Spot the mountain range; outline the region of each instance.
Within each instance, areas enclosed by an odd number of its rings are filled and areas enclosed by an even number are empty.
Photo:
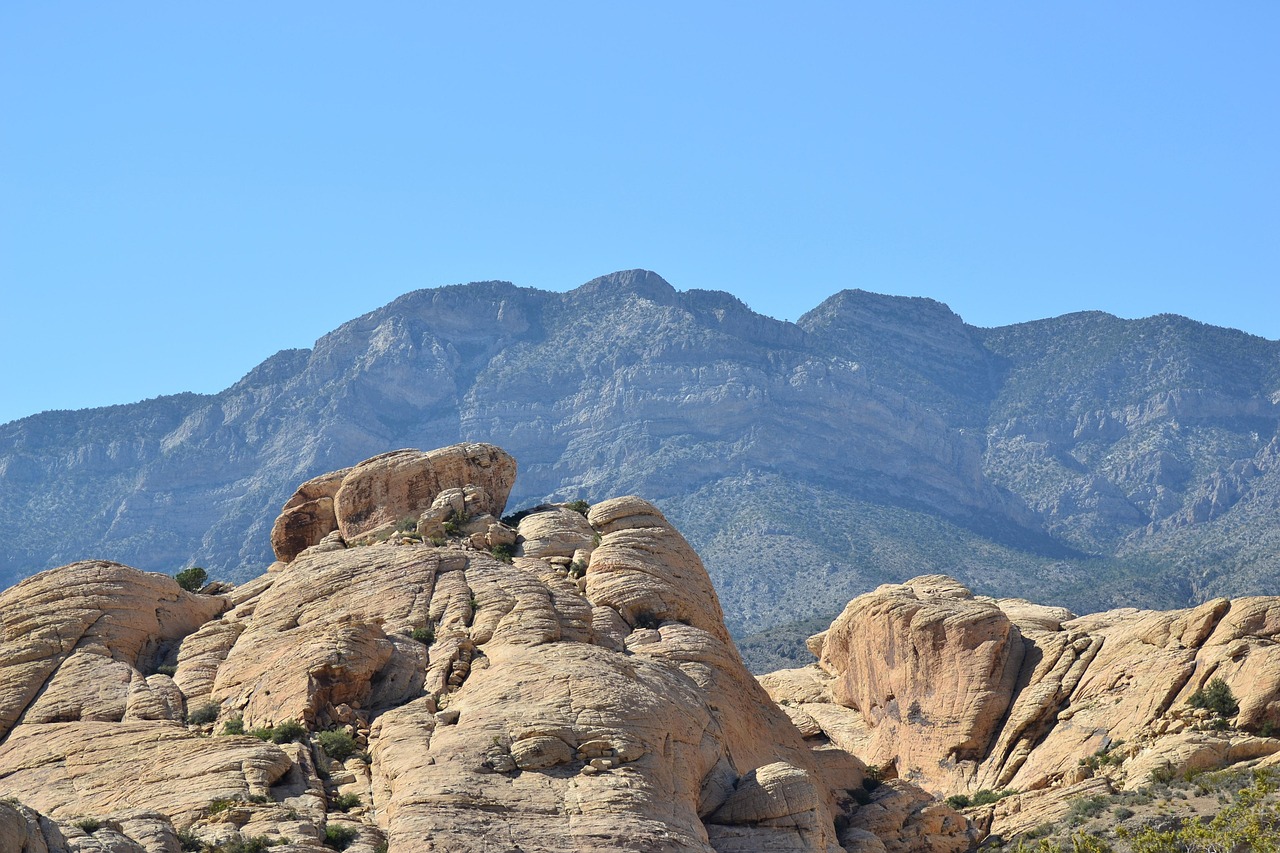
[[[1028,597],[1083,613],[1115,606],[1180,607],[1216,596],[1276,592],[1280,568],[1280,343],[1168,314],[1132,321],[1093,311],[985,330],[970,325],[938,301],[843,290],[791,324],[760,315],[726,292],[676,289],[651,271],[627,271],[601,277],[563,294],[488,282],[414,291],[333,331],[307,349],[281,351],[218,395],[183,394],[93,410],[46,412],[0,426],[0,522],[8,532],[0,557],[0,585],[89,555],[166,573],[198,563],[216,577],[243,581],[271,562],[269,522],[299,482],[390,450],[484,440],[508,449],[522,465],[508,507],[636,493],[656,503],[701,554],[719,591],[728,626],[758,667],[793,658],[806,625],[827,623],[845,601],[882,583],[933,573],[948,573],[979,594]]]

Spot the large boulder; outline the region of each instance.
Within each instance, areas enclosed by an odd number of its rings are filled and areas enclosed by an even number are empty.
[[[319,477],[303,484],[284,506],[272,529],[272,547],[278,559],[288,563],[304,550],[317,544],[336,530],[346,542],[406,520],[414,523],[444,490],[467,488],[469,512],[500,516],[516,478],[516,462],[508,453],[493,445],[469,442],[431,451],[399,450],[373,457],[353,467]]]

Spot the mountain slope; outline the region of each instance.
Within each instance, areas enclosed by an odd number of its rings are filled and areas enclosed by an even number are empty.
[[[1279,576],[1280,344],[1168,315],[1130,322],[1094,312],[995,329],[976,329],[935,301],[841,291],[793,324],[760,316],[726,293],[676,290],[654,273],[631,271],[605,276],[562,295],[491,282],[416,291],[336,329],[310,349],[280,352],[221,394],[177,396],[97,410],[47,413],[0,426],[0,521],[10,533],[0,555],[0,583],[90,555],[166,572],[197,562],[217,576],[247,578],[269,561],[268,522],[296,483],[394,448],[483,440],[507,447],[522,461],[511,505],[629,493],[649,495],[691,537],[722,592],[727,622],[739,636],[815,615],[878,583],[945,571],[982,593],[1025,595],[1085,612],[1121,602],[1172,608],[1216,594],[1273,591]]]

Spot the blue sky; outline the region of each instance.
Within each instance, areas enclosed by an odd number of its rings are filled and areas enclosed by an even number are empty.
[[[791,320],[843,287],[937,298],[977,325],[997,325],[1094,308],[1133,318],[1167,311],[1280,339],[1280,5],[1273,3],[484,3],[52,3],[11,0],[0,7],[0,422],[44,410],[126,402],[180,390],[219,391],[277,349],[308,345],[322,333],[411,289],[489,278],[560,291],[619,268],[653,268],[678,288],[728,289],[760,312]]]

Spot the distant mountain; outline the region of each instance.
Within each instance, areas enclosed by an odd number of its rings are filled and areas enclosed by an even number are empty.
[[[1121,604],[1174,608],[1215,595],[1280,591],[1280,343],[1170,315],[1128,321],[1094,311],[995,329],[972,328],[940,302],[842,290],[793,324],[763,317],[726,293],[676,290],[653,272],[631,271],[601,277],[563,295],[490,282],[416,291],[338,328],[309,349],[279,352],[219,395],[186,394],[101,409],[45,413],[0,426],[0,583],[90,556],[166,572],[197,563],[223,578],[249,578],[271,559],[267,527],[298,482],[391,449],[437,447],[465,440],[493,442],[522,463],[509,510],[543,501],[636,493],[656,502],[699,549],[719,587],[730,627],[738,637],[833,613],[848,599],[879,584],[927,573],[952,574],[978,593],[1027,596],[1081,612]]]

